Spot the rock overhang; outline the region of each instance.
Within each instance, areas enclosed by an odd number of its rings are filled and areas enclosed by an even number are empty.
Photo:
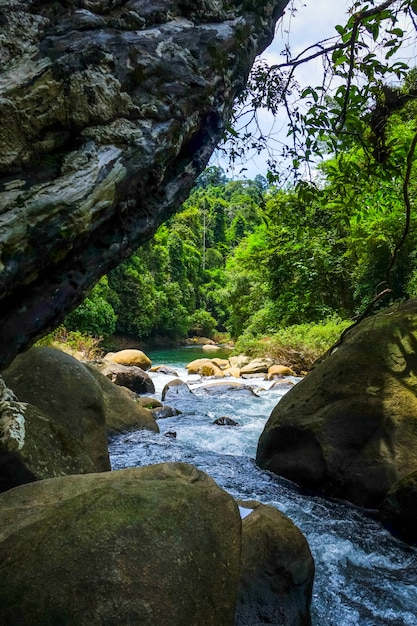
[[[255,57],[272,39],[275,23],[288,1],[260,2],[206,0],[198,4],[184,0],[130,0],[126,1],[88,0],[49,3],[41,0],[3,0],[0,4],[0,134],[3,146],[0,162],[0,368],[5,368],[15,355],[62,321],[66,314],[78,304],[98,279],[152,236],[159,225],[172,215],[188,194],[197,175],[204,169],[228,122],[234,99],[242,90]]]

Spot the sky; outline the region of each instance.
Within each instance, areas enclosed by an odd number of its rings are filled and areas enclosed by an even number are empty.
[[[280,53],[288,43],[293,56],[301,52],[314,43],[336,35],[335,25],[340,24],[344,25],[347,21],[349,16],[348,11],[354,0],[293,0],[292,4],[297,10],[296,14],[292,17],[288,6],[284,15],[278,22],[274,40],[261,56],[270,64],[283,62],[284,58]],[[224,168],[229,177],[253,179],[257,174],[266,175],[268,153],[262,153],[243,163],[236,163],[231,170],[228,161],[220,151],[216,151],[211,160],[209,165],[218,165]],[[320,58],[298,67],[296,77],[297,81],[303,89],[308,85],[315,86],[321,84],[322,72],[322,62]],[[275,118],[269,112],[262,112],[260,118],[263,132],[267,134],[272,132],[279,139],[284,141],[287,133],[287,119],[284,111]]]

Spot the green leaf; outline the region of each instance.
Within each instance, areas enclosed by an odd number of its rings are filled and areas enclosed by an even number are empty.
[[[343,43],[347,43],[351,38],[352,37],[352,33],[351,31],[347,31],[343,36],[342,34],[342,41]]]
[[[333,61],[335,67],[336,67],[343,64],[348,62],[349,60],[347,56],[346,55],[342,55],[335,61]]]
[[[390,34],[392,34],[396,36],[397,37],[402,37],[404,36],[404,32],[402,29],[398,28],[395,28],[391,30],[386,31]]]

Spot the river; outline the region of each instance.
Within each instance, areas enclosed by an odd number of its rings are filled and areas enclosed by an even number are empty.
[[[113,469],[167,462],[185,462],[193,464],[210,475],[219,485],[237,499],[254,499],[277,508],[291,518],[307,537],[316,567],[312,607],[313,626],[417,626],[417,550],[392,537],[372,515],[346,503],[307,495],[291,482],[259,469],[254,462],[258,439],[273,407],[298,379],[290,378],[287,385],[272,388],[260,378],[243,381],[252,386],[257,395],[247,393],[209,394],[199,387],[199,376],[188,376],[185,364],[206,355],[198,347],[147,353],[154,365],[164,364],[174,368],[181,379],[189,383],[194,392],[192,398],[180,398],[166,403],[182,412],[178,416],[159,420],[160,435],[139,431],[116,436],[110,441],[110,456]],[[156,390],[155,397],[160,399],[163,386],[175,376],[151,374]],[[214,418],[228,416],[240,423],[239,427],[213,425]],[[176,439],[164,435],[176,431]]]

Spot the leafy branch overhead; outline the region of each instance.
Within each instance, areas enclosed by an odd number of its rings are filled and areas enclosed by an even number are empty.
[[[409,31],[416,31],[416,0],[387,0],[383,2],[355,0],[352,4],[346,25],[335,25],[336,36],[315,43],[293,57],[289,46],[284,47],[282,63],[269,65],[261,58],[255,65],[246,90],[241,96],[235,108],[233,122],[229,127],[229,135],[225,138],[231,145],[232,161],[244,156],[248,150],[259,152],[265,149],[269,151],[270,180],[282,177],[283,168],[278,161],[285,162],[296,177],[300,175],[300,164],[309,165],[325,154],[336,153],[353,136],[378,157],[378,149],[371,143],[381,144],[379,157],[384,158],[384,131],[386,120],[391,111],[403,105],[407,99],[417,94],[415,85],[409,85],[409,92],[400,94],[396,86],[406,80],[411,68],[398,54],[401,48],[410,41]],[[272,133],[268,136],[260,128],[258,121],[261,110],[266,110],[276,116],[285,110],[288,124],[287,141],[277,140]],[[323,65],[323,78],[320,85],[301,88],[297,80],[297,68],[321,57]],[[373,136],[368,132],[373,121]]]

